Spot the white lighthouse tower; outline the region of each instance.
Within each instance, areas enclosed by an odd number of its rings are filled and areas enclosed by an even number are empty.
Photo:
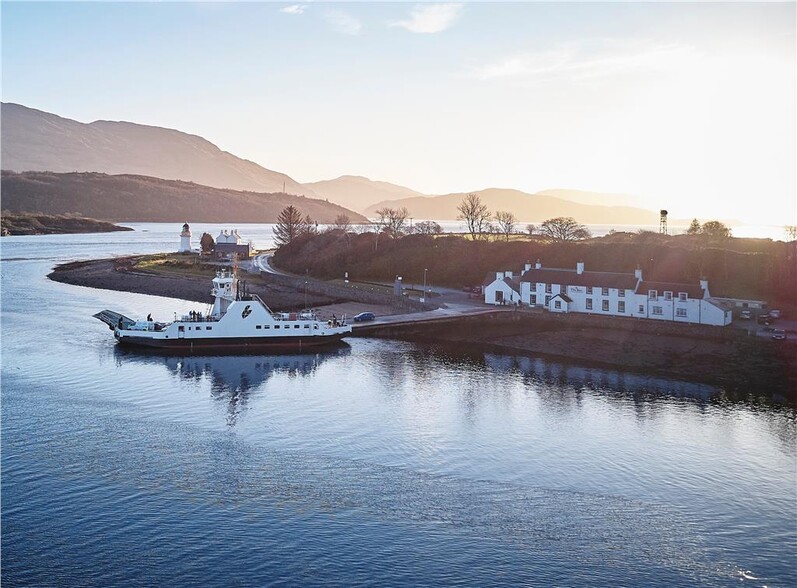
[[[180,246],[178,252],[191,252],[191,233],[190,228],[187,222],[182,227]]]

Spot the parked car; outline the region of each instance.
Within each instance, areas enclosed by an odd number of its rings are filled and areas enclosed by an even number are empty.
[[[743,320],[750,320],[752,316],[751,311],[746,309],[744,309],[740,311],[739,318]]]
[[[776,319],[781,317],[781,311],[777,309],[771,309],[768,314],[771,317]]]
[[[766,314],[763,314],[759,315],[757,320],[758,324],[768,325],[772,324],[775,320],[773,316],[772,318],[769,314],[764,313]]]
[[[361,322],[373,320],[375,319],[375,314],[372,312],[361,312],[353,317],[354,322]]]
[[[772,339],[777,340],[785,340],[786,338],[786,334],[784,329],[775,329],[771,337]]]

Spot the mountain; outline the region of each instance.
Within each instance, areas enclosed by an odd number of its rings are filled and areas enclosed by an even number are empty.
[[[363,222],[367,219],[340,206],[325,201],[280,193],[259,193],[215,188],[187,182],[132,175],[111,175],[96,173],[11,172],[3,170],[0,182],[3,212],[32,212],[55,215],[72,214],[110,221],[182,222],[242,222],[265,223],[275,222],[282,209],[291,204],[319,223],[332,223],[337,215],[345,214],[354,222]]]
[[[589,191],[566,189],[548,189],[536,192],[536,194],[555,197],[582,204],[609,206],[634,206],[639,204],[640,199],[631,195],[593,192]]]
[[[335,179],[303,184],[318,195],[352,210],[362,212],[370,206],[383,201],[425,196],[420,193],[405,187],[382,181],[374,181],[362,176],[343,175]]]
[[[492,212],[501,211],[512,212],[519,222],[540,222],[549,218],[564,216],[575,218],[579,223],[588,224],[638,225],[655,225],[659,222],[658,212],[626,206],[606,206],[582,204],[543,194],[531,194],[511,189],[490,188],[475,192]],[[406,207],[414,219],[455,220],[459,213],[457,208],[467,193],[455,193],[440,196],[417,197],[381,202],[367,208],[364,212],[367,216],[374,216],[375,210],[384,206],[396,208]]]
[[[284,174],[270,170],[221,150],[205,139],[175,130],[126,122],[98,121],[87,124],[13,103],[2,103],[0,107],[2,168],[10,171],[97,172],[112,174],[132,174],[187,181],[213,187],[262,192],[284,192],[315,198],[315,193]]]

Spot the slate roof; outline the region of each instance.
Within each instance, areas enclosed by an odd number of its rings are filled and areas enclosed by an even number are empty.
[[[637,279],[634,274],[611,272],[605,272],[585,271],[579,275],[576,270],[559,269],[533,268],[523,273],[521,281],[527,282],[579,286],[600,287],[635,290],[637,283]]]
[[[567,294],[559,293],[550,298],[553,300],[557,298],[561,298],[563,300],[568,303],[571,303],[573,300]]]
[[[671,291],[676,298],[679,292],[686,292],[690,299],[702,299],[704,295],[704,291],[699,284],[690,284],[666,282],[662,282],[642,281],[637,292],[640,294],[647,294],[649,290],[656,290],[658,295],[662,296],[664,291]]]

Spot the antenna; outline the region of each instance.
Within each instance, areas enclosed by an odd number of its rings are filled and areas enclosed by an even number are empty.
[[[668,211],[661,208],[660,213],[660,225],[659,230],[660,234],[667,235],[668,233],[667,223],[667,219]]]

